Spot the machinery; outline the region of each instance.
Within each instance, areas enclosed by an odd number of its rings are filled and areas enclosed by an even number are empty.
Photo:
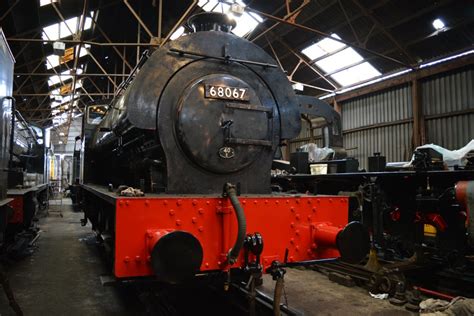
[[[124,81],[122,93],[107,106],[90,105],[84,120],[82,143],[82,176],[73,199],[85,213],[84,225],[89,221],[113,259],[113,271],[116,278],[123,279],[146,277],[172,283],[183,281],[199,274],[217,273],[230,276],[230,271],[240,271],[247,275],[273,274],[276,279],[282,278],[286,266],[310,264],[322,259],[340,257],[351,262],[358,262],[367,255],[369,244],[368,234],[358,222],[349,222],[349,198],[342,196],[320,196],[271,192],[270,173],[274,155],[287,140],[296,136],[300,130],[300,114],[314,111],[305,99],[296,97],[286,76],[267,53],[253,43],[229,33],[236,23],[224,14],[206,13],[192,16],[188,22],[194,32],[164,45],[145,58],[132,73],[133,80]]]
[[[361,170],[337,170],[333,173],[309,175],[308,163],[298,170],[307,170],[306,174],[280,174],[273,177],[273,186],[281,191],[308,192],[317,195],[338,195],[350,197],[350,220],[360,221],[371,232],[372,246],[371,257],[367,265],[358,267],[367,272],[376,273],[377,277],[385,273],[403,273],[415,280],[434,286],[432,281],[437,280],[435,285],[455,291],[463,289],[471,293],[474,289],[474,167],[472,155],[467,157],[467,165],[455,166],[449,171],[443,162],[443,155],[431,148],[421,148],[415,151],[411,163],[387,164],[385,157],[378,153],[369,158],[369,171]],[[385,285],[384,291],[394,291],[398,281],[393,281],[390,286]],[[448,284],[441,285],[442,276],[448,280]],[[321,162],[331,165],[334,161]],[[353,275],[360,275],[360,270]],[[435,272],[439,274],[433,279]],[[465,287],[460,282],[466,282]],[[386,263],[380,265],[378,261]]]
[[[43,183],[42,177],[44,165],[44,147],[42,139],[42,130],[32,126],[24,120],[20,113],[15,109],[15,99],[11,96],[13,85],[13,72],[14,60],[3,34],[0,30],[0,122],[0,162],[1,166],[0,177],[0,244],[3,250],[7,244],[11,245],[17,238],[18,233],[30,228],[33,219],[40,205],[44,205],[47,200],[47,185]]]

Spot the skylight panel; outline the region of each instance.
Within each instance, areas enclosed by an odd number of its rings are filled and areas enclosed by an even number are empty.
[[[72,79],[72,77],[70,74],[69,70],[67,70],[61,73],[62,76],[61,77],[57,75],[50,76],[48,80],[48,84],[49,86],[53,86],[61,82],[62,81],[63,83],[68,80]]]
[[[59,1],[56,0],[42,0],[38,1],[40,2],[40,7],[48,5],[52,3],[55,3]]]
[[[63,88],[63,91],[71,90],[72,88],[72,82],[68,83],[63,86],[53,90],[51,90],[51,98],[55,99],[58,95],[65,95],[70,94],[70,91],[61,93],[61,88]],[[76,81],[75,90],[82,88],[82,80],[78,80]]]
[[[318,42],[318,44],[325,52],[330,53],[334,52],[346,46],[345,44],[334,40],[330,38],[326,38]],[[337,34],[334,33],[330,35],[332,38],[341,39]]]
[[[381,73],[376,69],[368,62],[363,63],[331,75],[332,78],[337,81],[340,85],[344,86],[348,86],[363,81],[368,80],[381,75]]]
[[[60,57],[62,56],[52,55],[48,55],[47,58],[46,65],[47,69],[51,69],[56,67],[64,63],[64,60]],[[82,46],[80,51],[79,58],[82,57],[83,57],[88,54],[88,51],[87,50],[91,48],[90,44],[86,44]],[[75,48],[75,52],[77,49],[77,45]]]
[[[306,55],[309,59],[313,60],[327,54],[323,49],[319,47],[318,43],[316,43],[302,50],[302,53]]]
[[[331,73],[337,70],[357,63],[362,61],[364,58],[353,49],[349,47],[339,52],[322,59],[316,62],[316,65],[327,73]]]
[[[334,40],[330,38],[325,38],[318,42],[309,46],[302,50],[302,53],[306,55],[309,59],[313,60],[334,52],[346,47],[346,45],[340,42]],[[336,34],[332,34],[331,37],[338,39],[342,39]]]
[[[170,36],[170,40],[174,40],[178,38],[183,35],[185,30],[183,26],[181,26]]]
[[[245,36],[255,29],[263,20],[258,14],[253,13],[245,12],[240,15],[236,15],[231,11],[231,7],[229,4],[220,2],[217,0],[200,0],[198,4],[202,9],[208,12],[218,12],[225,13],[236,21],[236,26],[231,32],[240,37]],[[246,6],[244,2],[237,0],[235,3],[243,7]]]
[[[242,37],[248,34],[256,28],[263,20],[261,17],[257,15],[252,13],[245,12],[239,17],[234,17],[237,23],[235,28],[231,31],[237,36]]]
[[[322,70],[327,75],[343,86],[351,85],[377,77],[382,74],[362,57],[357,51],[343,43],[339,42],[333,39],[342,39],[336,34],[332,34],[330,38],[325,38],[316,43],[309,46],[302,50],[302,53],[312,60],[316,66]]]
[[[67,37],[72,36],[71,32],[76,32],[79,17],[75,17],[68,19],[64,22],[62,22],[47,26],[43,28],[43,33],[42,38],[45,40],[56,40]],[[91,17],[86,17],[84,24],[84,30],[90,29],[92,25],[92,21]],[[93,12],[90,13],[93,14]]]

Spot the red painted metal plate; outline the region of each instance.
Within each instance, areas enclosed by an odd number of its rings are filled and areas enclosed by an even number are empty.
[[[225,264],[225,256],[234,243],[237,233],[237,221],[229,200],[221,197],[176,197],[144,198],[119,198],[116,202],[115,277],[130,277],[147,276],[153,274],[150,263],[150,241],[154,230],[181,230],[193,234],[202,244],[204,256],[200,271],[223,270],[230,268]],[[243,197],[238,198],[244,209],[247,221],[247,233],[261,233],[264,243],[264,248],[261,258],[265,269],[274,260],[284,261],[285,249],[289,249],[289,262],[336,257],[340,254],[332,247],[317,245],[313,236],[316,223],[325,223],[342,228],[348,223],[348,197],[326,196],[279,197],[271,196]],[[243,263],[242,252],[238,261],[233,267],[240,267]]]

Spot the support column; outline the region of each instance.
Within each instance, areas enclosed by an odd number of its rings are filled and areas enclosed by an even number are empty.
[[[412,141],[413,149],[426,143],[425,121],[424,118],[423,104],[421,86],[420,82],[416,79],[413,79],[411,84],[412,94],[413,118],[413,130]]]

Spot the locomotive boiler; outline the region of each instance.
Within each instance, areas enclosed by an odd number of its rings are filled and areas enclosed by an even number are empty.
[[[271,57],[260,47],[230,33],[236,22],[220,13],[206,13],[192,16],[187,24],[195,31],[157,49],[133,74],[134,80],[127,83],[123,93],[111,102],[99,124],[94,126],[104,107],[90,106],[84,120],[82,177],[75,203],[80,205],[85,214],[84,225],[89,221],[110,252],[114,263],[114,275],[118,278],[150,277],[169,282],[178,282],[200,273],[232,270],[274,272],[286,266],[309,263],[319,259],[340,257],[356,263],[368,253],[368,234],[358,222],[348,223],[348,198],[341,196],[320,196],[271,192],[270,174],[273,157],[285,141],[298,135],[300,128],[300,114],[315,111],[306,99],[296,97],[286,76]]]

